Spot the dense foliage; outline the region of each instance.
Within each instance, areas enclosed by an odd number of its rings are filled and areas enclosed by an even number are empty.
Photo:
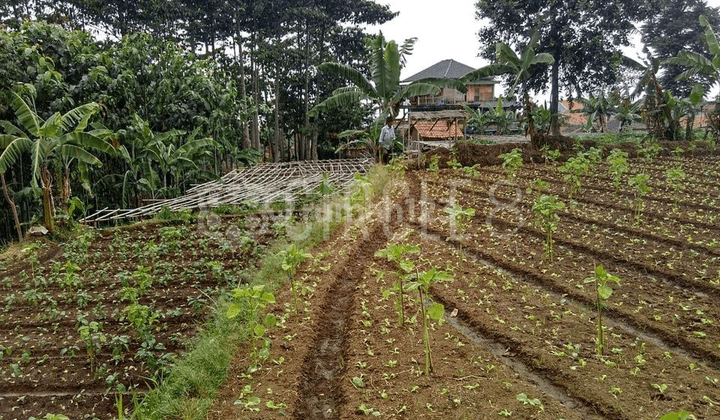
[[[314,122],[306,112],[342,82],[339,78],[315,72],[315,66],[330,59],[366,70],[363,24],[383,23],[394,16],[388,8],[371,1],[312,1],[301,5],[294,1],[200,2],[93,2],[81,0],[54,1],[5,1],[0,7],[0,57],[4,64],[0,69],[0,119],[18,126],[12,99],[17,92],[43,120],[81,105],[96,103],[99,107],[87,128],[112,131],[106,139],[113,151],[97,155],[103,166],[80,176],[79,168],[70,166],[72,183],[85,178],[92,194],[76,186],[71,190],[94,209],[141,205],[144,199],[170,197],[183,192],[189,185],[216,177],[234,166],[262,158],[274,160],[312,159],[322,155],[332,156],[338,142],[337,133],[349,127],[360,128],[368,112],[359,105],[345,110],[342,114]],[[39,190],[30,185],[29,155],[21,152],[5,170],[9,195],[19,207],[23,224],[40,215]],[[4,221],[12,219],[5,199],[0,208]],[[49,173],[59,178],[58,168],[50,164]],[[11,224],[0,229],[9,235]],[[8,139],[0,147],[3,154]]]

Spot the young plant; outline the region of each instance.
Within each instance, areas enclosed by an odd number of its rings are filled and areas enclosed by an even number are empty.
[[[618,277],[608,274],[602,264],[596,267],[594,276],[584,279],[584,283],[594,283],[596,291],[596,305],[598,313],[597,322],[596,353],[601,357],[604,353],[605,345],[602,318],[602,310],[606,307],[606,303],[614,291],[608,284],[613,282],[620,286],[620,280]]]
[[[619,192],[621,179],[628,171],[628,153],[619,149],[613,149],[606,159],[608,166],[608,174],[612,177],[614,186],[616,190],[616,195],[618,190]]]
[[[549,145],[545,144],[540,149],[546,165],[550,164],[554,164],[561,155],[560,151],[556,149],[550,149]]]
[[[398,268],[397,275],[398,280],[396,284],[396,288],[399,292],[396,304],[398,309],[398,323],[401,327],[404,323],[404,304],[403,281],[403,276],[411,273],[414,269],[414,263],[405,257],[408,253],[417,253],[421,250],[417,246],[397,244],[395,245],[389,245],[385,248],[377,251],[375,254],[376,257],[383,257],[388,259],[386,260],[395,262]]]
[[[442,319],[444,312],[444,307],[441,303],[433,302],[426,312],[424,302],[424,295],[429,295],[429,289],[432,283],[452,280],[452,276],[448,272],[438,270],[434,268],[424,272],[418,272],[410,276],[416,280],[406,284],[405,288],[408,292],[417,290],[419,295],[419,299],[423,324],[423,334],[425,350],[425,374],[429,375],[432,370],[432,360],[429,340],[428,317],[437,320]]]
[[[524,406],[525,405],[529,405],[533,407],[538,407],[538,408],[540,412],[544,412],[544,407],[540,400],[537,398],[529,398],[526,393],[521,393],[517,395],[516,396],[517,401],[522,402]]]
[[[432,155],[430,159],[430,163],[427,170],[436,174],[436,177],[439,170],[439,155],[435,154],[433,155]]]
[[[645,174],[638,174],[628,179],[628,186],[634,187],[635,203],[635,220],[638,225],[641,219],[643,207],[644,207],[644,198],[652,189],[647,183],[649,179],[649,175]]]
[[[291,283],[291,287],[294,298],[296,315],[299,314],[299,302],[297,294],[297,288],[294,276],[297,269],[304,260],[312,257],[311,254],[303,252],[302,250],[297,249],[296,245],[293,242],[287,249],[283,251],[284,258],[282,264],[282,268],[286,273]]]
[[[687,176],[683,169],[679,167],[669,169],[665,172],[666,178],[666,183],[668,187],[672,189],[674,193],[674,210],[677,211],[680,196],[684,189],[684,181],[686,180]]]
[[[518,170],[522,167],[523,163],[522,150],[519,148],[515,148],[510,152],[499,155],[499,158],[502,162],[502,167],[505,171],[509,179],[510,178],[514,178]]]
[[[451,151],[451,156],[452,158],[448,161],[447,165],[456,171],[461,167],[462,167],[462,164],[458,162],[457,157],[457,148],[452,148]]]
[[[582,186],[581,181],[581,177],[589,172],[590,162],[584,154],[580,153],[577,155],[569,159],[565,164],[560,167],[560,171],[564,173],[564,180],[567,181],[570,186],[570,192],[569,197],[571,198],[575,194],[580,192]]]
[[[544,194],[537,198],[532,208],[537,217],[534,223],[545,231],[546,236],[545,241],[545,253],[547,258],[552,261],[554,244],[553,234],[557,229],[557,225],[560,218],[557,212],[565,209],[565,204],[557,199],[559,198],[555,195],[546,195]]]
[[[456,203],[451,207],[445,209],[449,217],[451,222],[461,237],[463,236],[468,227],[468,222],[474,217],[475,213],[475,208],[469,208],[463,209],[460,205]]]
[[[96,358],[102,349],[102,345],[107,342],[107,337],[102,332],[102,325],[95,321],[89,322],[85,319],[79,320],[82,324],[78,329],[81,339],[85,343],[85,347],[90,363],[90,368],[91,372],[95,372],[96,362]]]
[[[276,325],[276,319],[274,315],[270,313],[266,315],[262,323],[257,320],[258,313],[269,304],[277,302],[273,294],[265,290],[265,285],[248,286],[250,285],[234,289],[233,294],[233,301],[228,308],[226,316],[231,319],[240,316],[248,321],[249,330],[252,336],[253,355],[253,363],[249,368],[250,373],[256,371],[258,363],[261,359],[266,359],[269,355],[269,347],[270,341],[268,338],[264,338],[267,328]],[[258,341],[262,341],[262,346],[258,347]]]

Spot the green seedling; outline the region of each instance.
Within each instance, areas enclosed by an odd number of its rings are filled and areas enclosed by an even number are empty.
[[[266,359],[269,355],[269,348],[270,342],[269,338],[264,338],[267,328],[275,326],[277,321],[273,314],[267,314],[262,323],[257,320],[257,316],[260,311],[268,305],[276,302],[275,298],[273,294],[264,290],[266,285],[256,285],[236,288],[233,292],[233,303],[231,303],[227,311],[227,317],[231,319],[241,316],[241,318],[248,321],[248,327],[252,335],[253,354],[253,363],[249,368],[250,373],[256,371],[260,359]],[[258,341],[262,341],[262,346],[258,347]]]
[[[96,364],[96,358],[103,346],[107,341],[107,337],[102,332],[102,325],[95,321],[89,322],[83,318],[81,321],[82,324],[78,329],[81,339],[85,343],[85,347],[90,363],[90,368],[91,372],[95,372]]]
[[[281,402],[279,403],[275,403],[275,402],[271,400],[266,402],[266,407],[272,410],[278,410],[282,409],[287,408],[287,405],[286,404]]]
[[[557,230],[557,226],[560,218],[557,213],[565,209],[565,203],[558,201],[558,197],[554,195],[541,195],[536,201],[532,208],[537,217],[534,223],[545,231],[545,253],[548,259],[552,261],[553,255],[553,250],[554,246],[553,233]]]
[[[522,402],[524,406],[525,405],[529,405],[533,407],[538,407],[540,411],[540,412],[544,412],[544,407],[540,400],[537,398],[529,398],[525,393],[521,393],[516,396],[517,401]]]
[[[673,190],[674,194],[674,210],[677,211],[680,195],[684,189],[684,182],[687,178],[687,174],[679,167],[668,169],[665,173],[666,179],[666,183],[669,188]]]
[[[467,208],[463,209],[459,204],[454,204],[453,206],[445,209],[446,213],[448,213],[449,218],[451,222],[461,237],[467,231],[469,222],[474,217],[475,213],[475,208]]]
[[[570,191],[569,198],[581,191],[582,185],[581,178],[590,170],[590,162],[584,153],[580,153],[574,157],[571,157],[566,163],[559,168],[562,173],[564,173],[564,180],[570,185]]]
[[[668,387],[667,384],[660,384],[654,383],[650,385],[652,386],[651,387],[659,392],[659,393],[664,395]]]
[[[375,417],[377,417],[382,416],[380,412],[374,409],[367,406],[363,403],[364,404],[360,404],[359,409],[364,415],[371,415]]]
[[[619,149],[613,149],[606,159],[608,166],[608,174],[612,177],[616,195],[619,190],[623,176],[629,171],[628,162],[628,153]]]
[[[591,165],[595,166],[602,162],[602,158],[604,150],[603,147],[592,147],[585,152],[585,154]]]
[[[437,320],[442,319],[444,312],[444,307],[441,303],[434,302],[427,311],[425,310],[424,299],[424,295],[428,295],[431,284],[439,282],[452,280],[452,276],[447,272],[438,270],[434,268],[424,272],[417,272],[412,276],[415,280],[406,284],[406,291],[417,291],[419,295],[419,299],[423,324],[423,334],[425,349],[425,374],[429,375],[432,370],[432,360],[429,340],[428,317]]]
[[[295,311],[297,316],[299,313],[299,303],[296,283],[294,277],[296,271],[300,264],[306,259],[312,257],[311,254],[303,252],[302,250],[297,249],[296,245],[293,242],[287,249],[283,251],[284,259],[283,258],[282,268],[286,273],[290,281],[295,303]]]
[[[549,145],[545,144],[540,149],[546,165],[551,163],[554,164],[561,155],[560,151],[556,149],[550,149]]]
[[[662,150],[662,146],[656,142],[649,141],[642,144],[642,146],[638,149],[638,153],[642,156],[644,161],[648,163],[657,158]]]
[[[462,164],[458,162],[457,157],[457,150],[458,149],[454,148],[451,150],[451,154],[452,158],[447,162],[447,165],[455,171],[457,171],[461,166],[462,168]]]
[[[433,155],[432,155],[430,159],[430,163],[428,167],[428,171],[429,171],[437,175],[437,174],[439,170],[439,155],[435,154]]]
[[[522,150],[519,148],[515,148],[510,152],[499,155],[499,158],[502,162],[501,166],[505,171],[509,179],[510,178],[514,178],[518,170],[522,167],[523,163]]]
[[[635,220],[637,224],[639,224],[642,216],[642,212],[644,205],[644,198],[652,189],[647,183],[649,179],[649,175],[645,174],[638,174],[628,179],[628,184],[630,187],[634,187],[635,203]]]
[[[607,301],[613,293],[613,289],[607,284],[613,282],[620,286],[620,280],[618,277],[608,274],[602,264],[596,267],[594,276],[584,279],[584,283],[594,283],[596,290],[596,305],[598,313],[597,322],[596,353],[600,356],[604,355],[605,344],[602,320],[602,312],[605,307]]]
[[[411,273],[414,269],[414,263],[405,257],[406,254],[413,253],[420,253],[419,247],[405,244],[397,244],[395,245],[389,245],[375,253],[375,257],[384,257],[389,261],[393,261],[398,266],[396,289],[399,291],[396,304],[398,309],[398,323],[401,327],[405,322],[404,315],[404,303],[403,280],[403,276]]]

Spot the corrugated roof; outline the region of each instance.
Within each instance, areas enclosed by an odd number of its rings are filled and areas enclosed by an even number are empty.
[[[403,82],[410,82],[426,78],[443,78],[458,79],[476,69],[451,59],[447,59],[439,62],[403,80]]]

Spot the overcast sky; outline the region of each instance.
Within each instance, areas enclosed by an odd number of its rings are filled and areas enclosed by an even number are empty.
[[[389,4],[392,11],[401,13],[395,19],[383,25],[371,27],[368,32],[375,33],[381,30],[386,39],[394,40],[400,44],[407,38],[418,37],[413,54],[408,58],[406,67],[402,71],[401,78],[404,79],[442,60],[451,59],[475,68],[488,64],[485,60],[477,57],[479,48],[477,33],[482,26],[481,22],[475,19],[475,4],[477,0],[447,0],[440,2],[433,0],[377,0],[381,4]],[[709,0],[708,4],[714,7],[720,6],[720,0]]]

